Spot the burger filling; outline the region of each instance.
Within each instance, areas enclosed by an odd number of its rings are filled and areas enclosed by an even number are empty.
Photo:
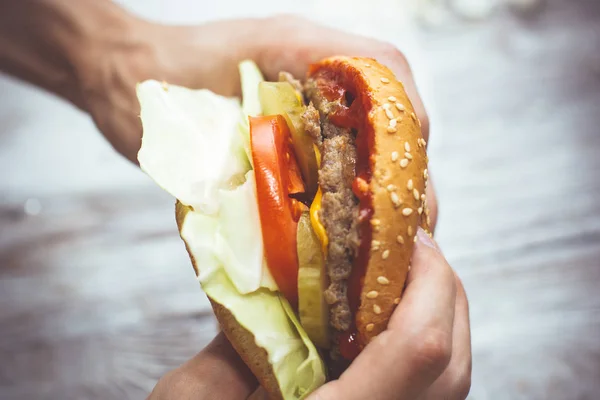
[[[353,317],[348,299],[348,281],[360,242],[358,224],[359,202],[352,189],[352,184],[355,178],[356,154],[355,133],[350,129],[338,127],[330,121],[329,116],[337,110],[349,106],[345,98],[331,101],[322,95],[314,81],[308,80],[305,87],[305,95],[311,103],[304,115],[306,130],[314,139],[321,152],[321,167],[319,171],[319,183],[322,193],[322,204],[320,218],[325,227],[329,241],[326,263],[327,272],[330,279],[330,285],[323,295],[330,306],[330,324],[336,331],[347,331],[352,325]]]
[[[320,154],[320,165],[318,171],[318,182],[320,190],[320,208],[318,218],[323,227],[327,237],[325,256],[325,268],[328,278],[328,285],[324,286],[323,297],[329,307],[329,326],[339,333],[347,333],[353,331],[354,311],[349,295],[349,281],[360,246],[359,201],[352,188],[356,177],[357,151],[355,129],[337,126],[333,121],[335,115],[348,111],[352,99],[347,96],[326,96],[315,80],[310,79],[303,85],[289,73],[283,72],[279,74],[279,81],[289,83],[307,104],[300,116],[302,123],[303,133],[311,137]],[[338,335],[333,335],[331,346],[331,359],[340,360],[340,350],[341,340]]]

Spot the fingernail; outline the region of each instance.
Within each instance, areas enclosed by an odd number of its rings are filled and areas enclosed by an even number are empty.
[[[439,249],[435,241],[429,236],[427,232],[420,227],[419,227],[417,231],[417,233],[418,241],[427,246],[437,251],[439,251]]]

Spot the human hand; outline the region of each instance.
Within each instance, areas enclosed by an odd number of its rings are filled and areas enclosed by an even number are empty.
[[[215,22],[199,26],[174,27],[155,24],[130,17],[119,34],[120,43],[104,40],[101,46],[83,58],[81,73],[83,108],[89,111],[99,128],[115,148],[134,163],[141,140],[141,125],[139,119],[139,105],[135,93],[135,83],[150,78],[193,88],[207,88],[223,95],[239,95],[240,89],[237,63],[245,58],[254,60],[269,80],[276,80],[280,71],[287,71],[299,78],[304,77],[310,64],[331,55],[352,55],[373,57],[390,68],[403,83],[422,125],[424,139],[429,140],[429,121],[406,59],[400,51],[390,44],[324,27],[299,17],[283,15],[262,19],[250,19]],[[435,227],[437,216],[437,203],[430,180],[427,194],[431,220],[430,226]]]
[[[470,388],[471,366],[471,349],[468,304],[465,292],[460,281],[434,242],[420,228],[412,260],[412,267],[408,275],[407,284],[402,300],[389,321],[388,328],[369,344],[338,380],[328,383],[311,395],[310,400],[357,399],[405,400],[412,399],[430,399],[461,400],[466,398]]]
[[[389,400],[423,400],[434,399],[457,400],[465,399],[470,389],[471,367],[471,349],[468,304],[462,284],[432,239],[420,229],[403,298],[390,320],[388,328],[369,344],[339,379],[328,383],[309,396],[309,400],[364,399]],[[247,397],[257,385],[250,372],[221,333],[205,350],[190,361],[162,378],[150,396],[151,400],[222,398],[241,399]],[[263,394],[258,390],[253,398],[262,398]]]
[[[176,369],[169,372],[161,378],[147,400],[226,399],[246,399],[252,392],[258,384],[252,373],[238,355],[222,332],[221,332],[199,353],[191,359]]]

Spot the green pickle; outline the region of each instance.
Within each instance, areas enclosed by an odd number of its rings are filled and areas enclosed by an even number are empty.
[[[297,231],[297,250],[299,262],[298,280],[299,316],[301,324],[309,337],[318,348],[329,348],[330,339],[329,324],[329,309],[323,294],[328,285],[324,264],[324,259],[319,240],[313,231],[308,212],[304,212],[299,221]]]
[[[289,127],[296,156],[306,187],[307,194],[312,197],[316,193],[318,185],[318,166],[313,144],[313,140],[305,131],[302,115],[306,109],[301,97],[291,84],[287,82],[264,82],[259,83],[259,89],[258,93],[263,113],[263,115],[282,115],[286,120]]]

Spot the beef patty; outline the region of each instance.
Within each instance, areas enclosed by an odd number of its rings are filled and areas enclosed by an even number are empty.
[[[360,243],[358,226],[359,202],[352,190],[352,184],[355,178],[356,153],[355,136],[351,130],[335,126],[329,119],[329,114],[341,106],[340,102],[332,102],[323,97],[317,89],[314,81],[308,80],[305,86],[305,96],[311,103],[304,116],[305,124],[309,129],[311,136],[317,136],[315,126],[320,126],[320,135],[315,140],[321,151],[321,167],[319,173],[319,183],[323,195],[320,219],[325,227],[329,241],[326,266],[330,284],[325,293],[325,298],[330,307],[330,324],[336,331],[347,331],[352,323],[352,315],[349,305],[347,293],[347,281],[351,273],[354,259]],[[314,112],[313,104],[318,113]]]

